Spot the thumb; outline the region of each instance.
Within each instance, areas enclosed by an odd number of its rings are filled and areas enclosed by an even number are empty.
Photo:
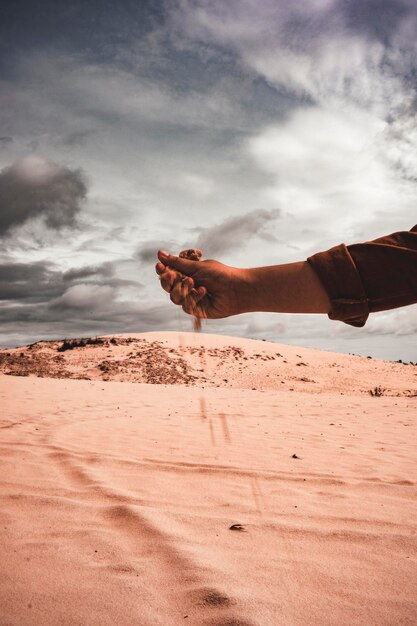
[[[197,263],[199,266],[199,261],[194,261],[187,259],[171,255],[163,250],[158,250],[158,256],[159,260],[165,265],[169,267],[177,270],[186,275],[191,276],[194,274],[197,269]]]

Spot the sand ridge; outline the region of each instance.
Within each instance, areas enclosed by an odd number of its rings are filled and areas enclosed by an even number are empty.
[[[254,340],[203,334],[165,332],[110,336],[90,339],[90,343],[80,339],[51,342],[39,342],[28,347],[0,350],[0,372],[9,375],[133,382],[156,384],[173,384],[257,389],[292,390],[313,394],[325,391],[354,394],[380,393],[384,395],[414,397],[417,393],[417,368],[410,364],[389,362],[360,356],[348,355]]]

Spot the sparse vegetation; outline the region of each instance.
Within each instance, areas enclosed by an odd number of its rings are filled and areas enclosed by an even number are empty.
[[[65,339],[62,344],[62,345],[57,348],[57,352],[63,352],[65,351],[84,347],[88,345],[101,345],[105,343],[104,340],[98,337],[93,338],[69,339],[70,340]]]
[[[32,349],[40,343],[41,343],[41,339],[40,341],[34,342],[30,344],[27,345],[28,350],[29,349]]]
[[[384,393],[385,389],[380,386],[377,386],[373,389],[369,390],[370,395],[374,397],[379,397],[383,395],[384,395]]]

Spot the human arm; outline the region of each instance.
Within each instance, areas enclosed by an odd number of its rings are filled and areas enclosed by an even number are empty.
[[[187,313],[214,319],[254,311],[263,311],[293,313],[328,313],[331,308],[326,292],[311,267],[305,261],[272,266],[253,268],[234,268],[215,261],[190,261],[170,255],[166,256],[160,250],[158,256],[160,260],[156,267],[163,288],[170,293],[171,301],[182,306]],[[178,280],[177,271],[188,277],[183,281]]]
[[[215,261],[193,262],[159,254],[160,263],[156,266],[163,288],[170,293],[172,302],[181,305],[186,312],[200,317],[217,318],[252,311],[266,311],[292,313],[327,313],[330,319],[338,320],[357,327],[364,326],[370,312],[382,311],[417,303],[417,224],[408,231],[400,231],[367,242],[349,245],[341,244],[330,249],[310,256],[306,261],[266,267],[242,269],[229,267]],[[188,276],[185,282],[175,282],[176,270]]]

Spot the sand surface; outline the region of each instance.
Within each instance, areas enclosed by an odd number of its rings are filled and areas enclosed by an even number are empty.
[[[192,334],[148,333],[59,352],[62,341],[0,352],[0,531],[0,625],[89,625],[192,626],[382,625],[417,624],[417,367],[259,341]]]

